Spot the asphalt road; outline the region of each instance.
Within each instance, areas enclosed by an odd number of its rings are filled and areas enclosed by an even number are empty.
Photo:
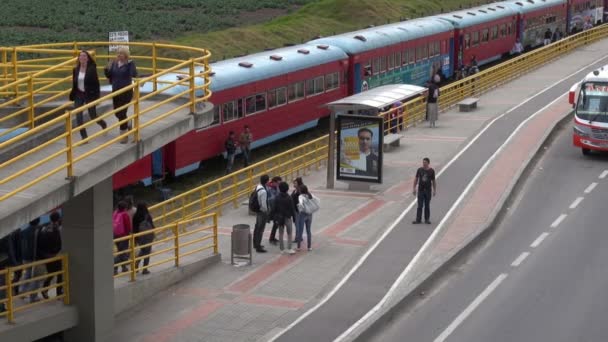
[[[475,143],[458,158],[438,181],[442,195],[432,200],[432,219],[434,224],[430,227],[426,225],[412,227],[413,212],[406,216],[399,229],[394,229],[381,243],[344,285],[324,304],[276,339],[276,341],[300,342],[319,341],[331,341],[341,334],[379,302],[398,276],[405,268],[431,234],[435,225],[447,212],[475,175],[474,170],[479,170],[492,154],[497,150],[520,123],[552,101],[567,92],[571,85],[602,63],[596,63],[556,84],[551,88],[529,101],[524,103],[497,121],[484,132]],[[410,341],[427,341],[414,339]],[[547,201],[546,196],[541,202]]]
[[[585,157],[571,143],[571,125],[566,125],[560,132],[527,180],[509,211],[491,238],[482,246],[459,265],[455,266],[420,299],[404,310],[375,336],[372,341],[495,342],[529,341],[540,342],[608,341],[608,217],[608,154]]]

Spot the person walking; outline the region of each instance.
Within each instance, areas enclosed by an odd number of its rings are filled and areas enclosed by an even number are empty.
[[[129,49],[123,46],[118,48],[116,59],[108,64],[104,70],[105,75],[111,84],[113,93],[127,87],[133,83],[133,77],[137,77],[137,71],[135,63],[129,59]],[[129,130],[129,120],[125,120],[127,119],[128,104],[132,101],[133,95],[133,90],[131,89],[113,97],[113,107],[116,111],[115,115],[120,122],[120,135],[126,134]],[[128,143],[128,135],[125,135],[120,142],[122,145]],[[120,111],[116,109],[121,108]]]
[[[290,254],[294,254],[295,252],[292,248],[292,230],[293,228],[292,221],[294,221],[296,216],[295,205],[290,195],[288,194],[289,186],[286,182],[281,181],[278,186],[279,192],[275,197],[271,215],[275,224],[277,225],[279,233],[279,247],[281,251]],[[287,234],[287,252],[284,248],[284,234],[285,230]]]
[[[226,174],[230,174],[231,173],[234,162],[236,150],[236,143],[234,139],[234,135],[235,135],[233,131],[230,131],[228,137],[224,143],[226,152],[226,157],[227,163],[226,170]]]
[[[57,212],[53,212],[50,216],[50,223],[42,228],[39,233],[37,246],[39,259],[47,259],[52,258],[58,255],[62,248],[61,227],[61,215]],[[62,264],[61,259],[45,264],[47,273],[50,274],[62,271]],[[45,288],[49,287],[52,281],[55,276],[51,275],[44,280],[43,287]],[[63,281],[63,277],[62,273],[56,274],[57,284],[61,284]],[[40,291],[44,299],[48,299],[48,289]],[[63,287],[59,286],[56,291],[56,295],[59,296],[63,294]]]
[[[435,121],[438,119],[438,108],[439,90],[439,86],[440,78],[438,75],[434,75],[433,79],[428,83],[427,111],[427,118],[429,121],[432,128],[436,127]]]
[[[100,84],[97,72],[96,63],[87,51],[82,50],[79,54],[77,65],[73,70],[72,81],[72,88],[69,96],[69,100],[74,102],[75,109],[99,99],[100,95]],[[102,130],[106,130],[107,124],[103,119],[97,120],[96,106],[93,106],[88,109],[88,113],[91,120],[95,120]],[[76,114],[77,125],[81,127],[84,123],[83,111],[79,110]],[[80,129],[80,135],[83,140],[88,137],[87,131],[84,127]]]
[[[155,229],[152,217],[145,203],[139,203],[137,206],[136,211],[132,219],[133,233],[137,234]],[[136,263],[136,270],[139,269],[139,261],[143,259],[143,267],[142,274],[146,275],[150,273],[147,267],[150,260],[149,255],[151,254],[152,248],[151,244],[154,240],[154,233],[150,233],[135,237],[136,242],[140,249]]]
[[[258,253],[266,253],[267,251],[261,243],[266,224],[268,220],[269,216],[268,196],[268,192],[266,186],[269,181],[269,175],[262,175],[260,178],[260,183],[256,186],[255,190],[260,209],[256,213],[256,220],[253,237],[253,246]]]
[[[276,244],[279,242],[276,238],[276,234],[278,227],[277,223],[273,216],[274,202],[279,193],[279,185],[282,181],[282,178],[279,176],[274,176],[267,185],[268,195],[268,200],[270,216],[269,218],[273,223],[273,224],[269,238],[269,244]]]
[[[22,239],[22,259],[24,264],[32,263],[37,260],[37,247],[38,235],[41,229],[40,222],[40,218],[33,219],[35,220],[30,221],[28,227],[23,230],[21,235]],[[19,292],[22,293],[31,292],[39,288],[39,280],[31,281],[29,280],[35,277],[35,267],[29,267],[24,270],[23,283]],[[29,295],[30,303],[39,301],[38,293],[34,292]]]
[[[431,224],[430,217],[430,206],[431,196],[436,196],[436,186],[435,173],[434,169],[430,167],[430,159],[426,157],[423,160],[422,167],[418,168],[413,185],[413,192],[414,196],[417,196],[418,203],[416,216],[416,220],[411,223],[420,225],[422,217],[422,211],[424,207],[424,216],[426,224]]]
[[[244,130],[241,134],[239,138],[239,142],[242,154],[243,154],[244,162],[244,167],[248,166],[250,162],[250,147],[252,140],[253,139],[252,134],[248,125],[244,125]]]
[[[544,38],[543,45],[545,46],[550,44],[553,36],[552,32],[550,28],[547,28],[547,29],[544,34]]]
[[[113,231],[114,239],[121,238],[131,234],[132,230],[132,224],[127,209],[127,205],[124,201],[120,201],[117,206],[117,209],[113,213],[112,219],[113,223]],[[129,260],[129,255],[125,252],[129,247],[129,240],[123,240],[119,242],[116,242],[117,252],[124,252],[117,255],[114,260],[114,264],[124,263]],[[128,270],[126,263],[121,265],[122,272],[127,272]],[[118,274],[117,265],[114,268],[114,275]]]
[[[312,241],[311,229],[312,219],[315,212],[319,210],[320,206],[320,202],[318,198],[312,195],[305,184],[300,187],[300,194],[298,198],[298,206],[300,218],[300,228],[299,237],[295,238],[298,240],[297,245],[297,249],[299,250],[301,245],[303,232],[303,228],[306,227],[307,241],[307,245],[308,251],[312,251],[311,239]]]

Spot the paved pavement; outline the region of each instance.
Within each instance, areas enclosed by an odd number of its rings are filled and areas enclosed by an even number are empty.
[[[491,120],[504,113],[508,114],[496,120],[464,154],[450,166],[438,180],[438,195],[432,204],[432,219],[438,223],[480,167],[521,121],[564,93],[575,78],[557,85],[542,94],[542,89],[602,57],[608,42],[599,42],[563,58],[481,97],[478,110],[472,113],[447,112],[442,115],[435,130],[423,124],[407,130],[399,148],[385,154],[385,183],[368,192],[350,192],[340,182],[336,190],[325,190],[325,170],[304,175],[305,182],[322,199],[322,208],[313,220],[313,250],[300,252],[293,256],[280,255],[277,248],[268,245],[270,253],[254,256],[254,266],[233,267],[229,265],[229,227],[238,223],[253,223],[254,219],[246,214],[246,208],[228,211],[220,219],[220,250],[223,255],[223,262],[194,277],[158,294],[147,303],[121,314],[116,318],[115,341],[261,341],[270,339],[323,299],[352,267],[366,250],[395,220],[413,200],[410,193],[412,177],[422,158],[427,155],[438,172],[454,156]],[[364,273],[355,274],[328,302],[283,335],[280,340],[306,341],[313,339],[329,341],[338,336],[378,301],[431,233],[435,226],[413,226],[407,223],[413,219],[409,214],[376,251],[387,252],[370,258]],[[331,301],[346,293],[345,300]],[[523,104],[532,94],[539,96]]]
[[[585,157],[571,144],[571,125],[566,125],[527,178],[525,185],[490,241],[462,264],[454,266],[426,295],[377,334],[371,341],[402,341],[405,335],[413,341],[581,341],[605,341],[607,337],[604,318],[608,309],[608,302],[604,294],[608,281],[605,261],[608,256],[605,242],[608,237],[604,213],[607,196],[608,155],[604,154]]]

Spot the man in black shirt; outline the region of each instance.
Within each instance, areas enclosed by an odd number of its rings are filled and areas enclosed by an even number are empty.
[[[421,223],[422,214],[422,210],[424,206],[424,209],[425,224],[431,224],[430,219],[430,206],[431,196],[435,196],[436,192],[436,186],[435,173],[434,169],[430,167],[430,159],[425,157],[423,160],[423,166],[417,170],[413,186],[413,195],[417,195],[418,203],[416,218],[417,219],[411,223],[416,224]]]
[[[225,141],[226,159],[227,161],[226,174],[230,174],[231,173],[234,162],[236,150],[236,143],[234,137],[235,135],[233,131],[230,131],[227,140]]]

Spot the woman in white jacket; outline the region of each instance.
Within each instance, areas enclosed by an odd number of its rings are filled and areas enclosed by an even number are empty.
[[[307,245],[308,251],[312,251],[311,244],[311,237],[312,239],[311,231],[312,217],[314,212],[316,212],[319,208],[319,199],[311,194],[308,190],[307,185],[302,185],[299,190],[300,190],[300,194],[298,198],[298,202],[299,218],[301,220],[299,229],[302,230],[305,226],[307,237]],[[304,232],[299,232],[299,238],[297,241],[297,247],[299,250],[302,240],[302,233]]]

